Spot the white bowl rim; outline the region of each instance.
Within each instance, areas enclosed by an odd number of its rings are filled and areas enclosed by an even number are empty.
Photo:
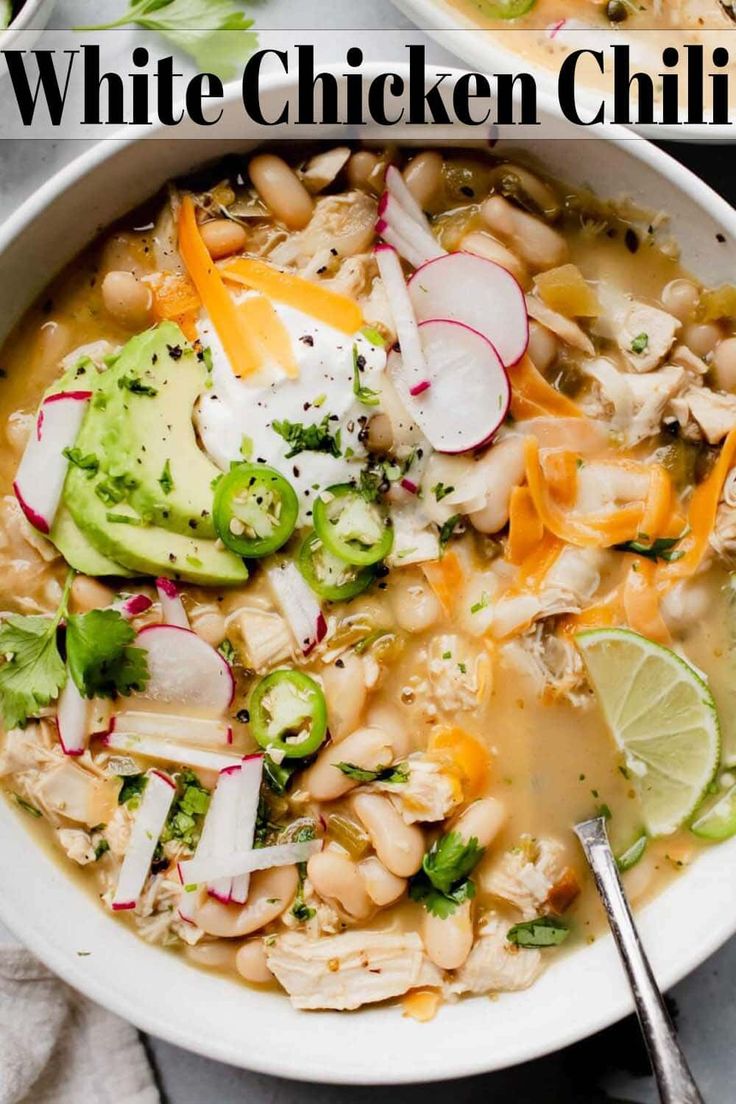
[[[494,31],[484,31],[468,17],[449,8],[445,0],[394,0],[395,4],[413,23],[451,53],[477,68],[481,73],[506,72],[510,63],[523,58],[522,54],[506,48],[497,41]],[[660,141],[691,141],[714,143],[732,143],[734,138],[734,127],[724,124],[701,126],[695,124],[669,125],[652,125],[640,124],[631,130],[639,137]],[[562,112],[554,92],[555,78],[554,69],[537,65],[533,71],[537,84],[539,105],[562,119]],[[594,113],[600,102],[600,96],[588,95],[582,87],[578,95],[578,104]],[[607,128],[626,129],[614,124],[607,124],[606,130],[613,137],[614,131]],[[454,15],[456,22],[452,27],[449,20]],[[460,39],[460,33],[467,30],[467,34]],[[459,39],[463,44],[463,49],[458,49]]]
[[[606,936],[595,946],[577,951],[576,956],[588,955],[594,973],[597,967],[606,969],[606,988],[599,1005],[588,1013],[584,1025],[566,1025],[554,1019],[548,1037],[525,1041],[499,1058],[491,1052],[483,1036],[471,1057],[432,1050],[430,1034],[434,1024],[416,1025],[431,1046],[421,1046],[422,1061],[413,1060],[404,1068],[383,1068],[373,1062],[364,1063],[354,1074],[339,1063],[337,1070],[316,1064],[291,1043],[275,1055],[271,1048],[240,1050],[214,1039],[204,1039],[194,1024],[173,1026],[155,1006],[150,1006],[121,981],[119,989],[111,989],[82,966],[85,961],[47,936],[27,902],[6,887],[0,894],[0,919],[48,968],[83,994],[150,1034],[205,1057],[263,1073],[307,1081],[342,1084],[398,1084],[437,1081],[489,1072],[544,1056],[609,1026],[633,1010],[633,1002],[620,976],[610,936]],[[670,887],[638,915],[640,928],[649,936],[656,973],[661,987],[666,990],[695,968],[736,932],[736,885],[721,885],[722,909],[698,939],[689,942],[678,961],[657,961],[656,929],[649,919],[661,920],[665,903],[682,881]],[[152,138],[150,129],[99,143],[62,168],[8,218],[0,228],[0,256],[49,204],[121,148]],[[626,129],[614,128],[606,141],[620,148],[626,142],[625,153],[671,181],[693,204],[705,210],[736,240],[736,212],[704,182],[670,156],[645,141],[632,143]],[[696,871],[708,868],[706,882],[725,883],[724,864],[719,862],[716,850],[710,849],[681,879],[693,879]],[[0,888],[12,869],[4,847],[0,849]],[[316,1023],[338,1019],[357,1022],[344,1014],[322,1013],[308,1017]],[[264,82],[264,90],[289,86],[291,78],[276,77]],[[387,63],[374,63],[364,69],[368,77],[386,72]],[[379,1009],[368,1009],[359,1013],[368,1031]],[[290,1008],[286,997],[277,996],[285,1010]],[[238,87],[229,87],[228,97],[237,97]],[[92,901],[89,912],[104,914]],[[50,870],[61,865],[49,859]],[[537,984],[552,974],[552,966]],[[340,65],[329,67],[339,76]],[[392,70],[406,68],[391,62]],[[0,823],[7,812],[0,808]],[[105,925],[115,923],[103,915]],[[60,870],[63,881],[71,880]],[[20,828],[26,840],[31,835]],[[145,946],[134,936],[136,946]],[[390,1013],[399,1018],[396,1007]]]

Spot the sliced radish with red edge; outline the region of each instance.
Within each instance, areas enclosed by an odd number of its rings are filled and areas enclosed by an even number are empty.
[[[73,446],[78,435],[91,393],[87,391],[57,392],[44,400],[38,413],[34,429],[30,436],[16,474],[13,489],[20,506],[30,523],[42,533],[48,534],[52,528],[61,498],[69,462],[63,454],[64,450]]]
[[[129,707],[143,708],[150,703],[199,716],[221,717],[229,707],[234,697],[234,679],[229,665],[221,654],[192,631],[181,626],[167,625],[150,625],[142,629],[135,638],[135,646],[146,651],[149,674],[149,680],[145,690],[130,697],[128,701]]]
[[[159,577],[156,581],[156,587],[165,624],[182,628],[189,629],[190,623],[177,586],[170,580]]]
[[[144,737],[113,731],[102,737],[101,742],[103,747],[131,755],[137,755],[167,763],[174,763],[187,766],[195,770],[202,770],[218,773],[226,767],[240,764],[240,756],[202,749],[187,744],[152,736]]]
[[[83,754],[87,747],[90,733],[89,728],[90,701],[81,694],[67,669],[67,679],[58,701],[57,712],[57,726],[60,744],[65,755],[76,756]]]
[[[529,334],[527,308],[523,292],[519,284],[509,272],[494,262],[467,252],[455,252],[429,261],[414,272],[409,281],[408,289],[415,316],[419,322],[442,319],[457,321],[479,332],[491,343],[506,368],[516,364],[526,351]]]
[[[244,759],[241,767],[240,792],[235,829],[234,850],[254,845],[263,770],[263,754],[255,754]],[[232,878],[231,897],[232,902],[243,904],[247,901],[250,884],[250,873],[245,873]]]
[[[169,776],[158,770],[150,770],[146,776],[147,780],[135,818],[111,906],[115,911],[134,909],[149,873],[155,850],[176,792],[175,784]]]
[[[275,600],[288,624],[299,650],[305,655],[309,654],[317,643],[323,639],[327,629],[326,622],[319,603],[293,561],[285,561],[267,568],[266,576]]]
[[[225,748],[232,744],[232,728],[225,720],[193,717],[160,712],[148,712],[136,710],[127,710],[118,713],[112,718],[110,730],[122,735],[143,736],[152,736],[209,748]]]
[[[206,882],[225,877],[235,877],[261,870],[305,862],[322,848],[321,839],[275,845],[269,847],[239,850],[217,857],[192,858],[179,863],[179,872],[182,883],[186,885]]]
[[[153,604],[151,599],[145,594],[139,593],[125,596],[113,604],[113,608],[117,609],[124,619],[130,620],[148,611]]]
[[[403,271],[396,250],[386,245],[378,245],[374,251],[377,263],[391,312],[404,366],[410,378],[409,389],[420,392],[431,385],[428,379],[425,360],[413,306],[408,291]]]

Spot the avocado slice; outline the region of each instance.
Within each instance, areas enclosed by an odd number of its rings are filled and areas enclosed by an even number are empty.
[[[213,482],[221,473],[198,445],[192,418],[194,403],[207,386],[208,370],[174,322],[164,322],[130,339],[104,372],[98,375],[95,396],[87,420],[90,424],[85,435],[96,436],[95,446],[86,451],[98,453],[101,468],[96,483],[119,485],[122,478],[126,501],[144,521],[187,536],[213,540],[217,538],[212,517]]]
[[[98,552],[75,522],[66,504],[62,502],[59,508],[49,537],[69,565],[80,573],[91,576],[107,576],[130,577],[136,574]]]

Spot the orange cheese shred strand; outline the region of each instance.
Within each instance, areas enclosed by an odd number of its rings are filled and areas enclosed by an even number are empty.
[[[686,553],[680,559],[660,566],[659,571],[660,581],[667,587],[680,579],[692,575],[698,568],[707,549],[710,536],[713,530],[723,485],[736,457],[736,428],[726,437],[717,461],[707,478],[693,492],[688,511],[689,532],[678,545],[678,550]]]
[[[509,508],[509,532],[506,550],[506,558],[511,564],[520,565],[542,541],[544,534],[544,527],[535,506],[528,487],[523,486],[512,489]]]
[[[237,306],[238,312],[247,327],[252,339],[265,359],[275,361],[288,377],[297,378],[299,374],[298,368],[289,334],[272,304],[265,296],[258,294],[247,298]]]
[[[185,195],[182,200],[178,229],[179,241],[179,250],[192,282],[217,332],[236,377],[245,377],[258,369],[259,361],[251,341],[247,328],[206,247],[200,233],[191,196]]]
[[[663,533],[669,518],[672,501],[672,484],[668,471],[660,464],[655,464],[651,470],[649,489],[641,522],[641,538],[647,543],[652,543]]]
[[[571,507],[575,503],[577,496],[579,455],[568,449],[557,449],[547,453],[543,462],[543,470],[546,482],[552,496],[559,505]]]
[[[440,560],[423,564],[422,570],[432,590],[439,601],[447,617],[451,616],[462,585],[464,581],[464,571],[458,555],[453,551],[448,551]]]
[[[441,727],[432,733],[428,747],[430,753],[440,753],[440,759],[446,758],[451,761],[462,777],[464,798],[467,802],[477,797],[486,790],[490,774],[491,760],[488,748],[475,736],[458,726]]]
[[[563,547],[563,542],[550,533],[546,533],[542,541],[532,553],[520,564],[519,577],[512,591],[536,591],[541,585],[544,579],[561,552]]]
[[[642,509],[638,507],[629,507],[608,515],[591,515],[575,518],[561,510],[556,504],[550,501],[539,459],[539,448],[536,439],[530,436],[525,441],[526,474],[528,486],[538,514],[546,528],[562,541],[580,547],[609,547],[636,538],[640,528]]]
[[[534,365],[530,357],[525,355],[516,365],[508,369],[512,389],[511,406],[512,416],[517,420],[546,415],[565,417],[582,417],[582,412],[576,404],[549,384]]]
[[[222,276],[227,280],[243,285],[260,292],[272,299],[292,307],[346,334],[355,334],[363,324],[362,310],[354,300],[290,273],[280,271],[264,262],[253,258],[239,258],[229,262],[221,268]]]
[[[595,605],[591,606],[577,614],[566,615],[561,621],[559,631],[566,637],[572,636],[579,631],[586,629],[609,627],[620,624],[623,620],[622,598],[620,592],[620,588],[616,587],[612,594]]]
[[[158,273],[148,281],[153,293],[153,307],[154,313],[159,320],[175,320],[187,314],[198,311],[201,305],[200,298],[192,282],[186,275],[178,273]]]
[[[657,566],[653,561],[637,556],[631,564],[624,583],[622,599],[627,627],[655,642],[665,644],[671,643],[670,633],[661,615],[659,603],[659,594],[656,586]]]

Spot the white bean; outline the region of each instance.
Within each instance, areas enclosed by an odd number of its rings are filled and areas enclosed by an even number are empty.
[[[463,237],[460,243],[460,249],[492,261],[511,273],[520,284],[525,288],[530,285],[530,277],[525,265],[519,257],[489,234],[482,231],[473,231]]]
[[[443,156],[437,151],[432,150],[421,153],[412,159],[402,173],[407,186],[416,200],[423,209],[427,208],[441,186],[442,180]]]
[[[247,233],[242,225],[228,218],[218,218],[205,223],[200,226],[200,235],[211,257],[216,260],[241,252],[245,249],[247,241]]]
[[[347,855],[337,850],[327,849],[312,856],[307,863],[307,875],[316,893],[324,899],[337,901],[343,910],[356,919],[365,919],[373,912],[374,906],[360,876],[357,864]]]
[[[253,984],[266,984],[273,981],[273,975],[268,966],[265,948],[261,939],[253,939],[245,942],[237,950],[234,963],[236,971],[247,981]]]
[[[185,954],[188,959],[198,965],[206,968],[231,971],[236,968],[237,947],[230,942],[219,940],[205,942],[201,942],[195,945],[186,947]]]
[[[371,178],[379,163],[379,157],[367,150],[360,150],[352,155],[347,167],[347,176],[350,187],[356,189],[370,189],[372,184]]]
[[[473,945],[473,927],[470,901],[466,901],[449,916],[443,919],[426,911],[423,918],[423,939],[426,952],[431,961],[441,969],[450,970],[460,968],[467,958]]]
[[[442,611],[439,601],[424,577],[417,571],[405,571],[394,574],[388,590],[389,603],[395,619],[400,628],[411,633],[419,633],[431,627],[440,619]]]
[[[224,904],[210,897],[195,911],[195,921],[206,933],[226,938],[242,937],[256,931],[277,918],[289,907],[296,893],[298,884],[298,874],[295,865],[256,872],[252,877],[248,901],[243,905]]]
[[[699,290],[692,282],[682,278],[678,278],[669,282],[662,290],[661,299],[664,309],[685,323],[693,316],[699,300]]]
[[[390,739],[395,759],[404,759],[413,748],[410,729],[400,711],[394,706],[386,702],[378,701],[370,706],[366,715],[367,724],[382,729]]]
[[[66,324],[53,321],[48,321],[40,327],[34,345],[34,368],[42,374],[46,373],[48,369],[56,368],[62,358],[69,350],[71,346],[72,337],[70,329]]]
[[[306,771],[302,779],[302,787],[315,801],[329,801],[334,800],[353,789],[358,783],[340,770],[336,764],[349,763],[366,770],[375,770],[392,762],[394,754],[390,738],[386,732],[374,727],[361,727],[353,732],[337,745],[331,744],[321,752],[313,766]]]
[[[142,330],[149,324],[152,301],[152,291],[147,285],[139,281],[133,273],[128,271],[109,271],[104,278],[101,287],[103,305],[112,318],[122,326],[130,330]]]
[[[719,342],[714,351],[712,361],[712,370],[715,382],[718,389],[734,393],[736,389],[736,337],[729,337]]]
[[[352,799],[354,811],[366,829],[378,857],[388,870],[399,877],[409,877],[419,870],[424,855],[425,845],[423,833],[415,824],[407,825],[388,797],[381,794],[357,792]]]
[[[529,356],[537,369],[543,374],[552,365],[557,356],[559,348],[558,339],[552,332],[535,320],[531,320],[529,328],[529,343],[527,351]]]
[[[95,609],[102,609],[111,605],[115,597],[114,591],[100,583],[96,579],[83,575],[77,575],[73,581],[71,589],[72,606],[75,612],[83,613]]]
[[[391,420],[386,413],[382,412],[371,417],[367,427],[368,433],[367,443],[370,451],[378,453],[388,453],[393,445],[393,433]]]
[[[272,154],[260,154],[251,159],[248,168],[250,178],[261,198],[273,214],[291,229],[303,229],[311,219],[314,207],[312,197],[291,168],[283,159]]]
[[[339,666],[334,663],[324,668],[322,672],[322,681],[328,709],[329,726],[333,741],[340,741],[359,726],[367,695],[365,668],[362,658],[350,652],[338,660]]]
[[[359,862],[359,872],[368,895],[375,904],[380,907],[385,907],[393,903],[401,897],[407,888],[407,879],[398,877],[386,868],[377,856],[371,856]]]
[[[487,493],[484,508],[469,514],[471,522],[478,531],[489,534],[495,534],[508,523],[510,498],[513,488],[521,484],[525,473],[524,439],[520,436],[510,436],[491,447],[480,462],[486,478]]]
[[[567,243],[561,234],[541,220],[516,207],[501,196],[493,195],[485,202],[481,210],[482,217],[488,227],[522,258],[532,271],[538,271],[561,265],[567,259],[568,253]]]
[[[685,326],[682,332],[682,337],[684,342],[696,356],[704,357],[711,353],[723,336],[721,328],[715,323],[692,323]]]
[[[507,818],[507,811],[503,804],[497,798],[489,797],[477,800],[467,807],[457,819],[452,829],[460,834],[465,843],[472,838],[476,838],[480,847],[487,848],[494,840],[503,826]]]

